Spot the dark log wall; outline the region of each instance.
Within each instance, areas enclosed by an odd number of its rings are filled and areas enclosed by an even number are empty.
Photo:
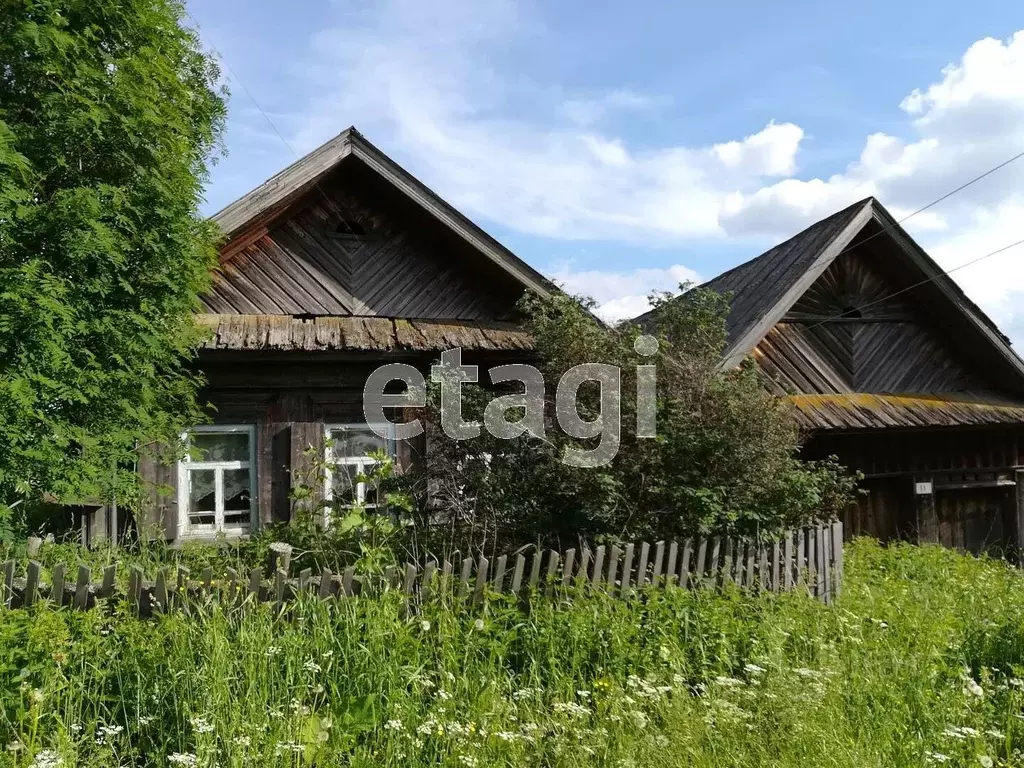
[[[256,425],[257,492],[258,517],[262,523],[288,520],[291,512],[290,491],[294,485],[309,485],[319,494],[322,481],[311,457],[323,457],[326,424],[363,424],[363,390],[368,374],[389,360],[378,353],[345,358],[281,353],[262,357],[255,353],[209,353],[200,363],[208,383],[200,397],[211,405],[212,422],[228,425]],[[177,466],[148,458],[139,470],[150,491],[150,500],[142,516],[142,527],[145,533],[175,537],[177,522]],[[490,381],[487,371],[491,366],[525,361],[522,354],[502,353],[466,355],[463,363],[479,365],[480,382]],[[402,470],[414,467],[423,452],[422,438],[398,442],[396,461]],[[402,362],[414,364],[428,379],[434,356],[424,354],[417,357],[403,356]],[[403,421],[400,414],[388,412],[389,420]]]
[[[471,320],[510,318],[522,290],[511,283],[508,276],[483,264],[479,253],[472,259],[465,244],[422,213],[378,188],[351,166],[345,166],[264,229],[241,235],[225,248],[214,286],[203,302],[208,312],[228,314],[353,315],[433,319],[448,318]]]
[[[1015,470],[1022,464],[1021,448],[1024,443],[1024,427],[997,427],[918,430],[879,430],[875,432],[816,434],[803,448],[806,459],[837,455],[842,463],[865,474],[861,495],[846,514],[844,529],[849,536],[868,535],[887,541],[895,539],[916,540],[918,532],[915,482],[926,481],[932,483],[937,521],[936,542],[973,553],[1005,554],[1015,547],[1018,535],[1016,482],[1021,475]]]
[[[771,390],[778,394],[798,393],[821,394],[856,392],[961,392],[991,389],[991,383],[973,371],[974,366],[947,341],[948,337],[912,299],[912,292],[885,299],[905,285],[897,278],[884,274],[884,253],[872,251],[870,242],[837,258],[753,351]]]

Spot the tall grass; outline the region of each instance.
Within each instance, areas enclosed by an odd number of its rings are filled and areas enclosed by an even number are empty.
[[[265,606],[232,617],[221,612],[147,620],[92,612],[14,611],[0,615],[0,766],[377,766],[381,765],[508,766],[889,766],[1022,764],[1024,729],[1024,578],[1001,562],[969,558],[936,548],[882,548],[868,540],[848,546],[844,595],[833,608],[796,594],[756,596],[675,590],[646,593],[629,603],[581,593],[561,602],[537,595],[524,606],[507,596],[494,596],[479,610],[438,599],[406,619],[399,594],[329,603],[303,601],[285,618]]]

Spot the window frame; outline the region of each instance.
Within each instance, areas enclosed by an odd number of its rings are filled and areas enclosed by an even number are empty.
[[[256,530],[258,523],[258,501],[256,424],[214,424],[210,425],[198,425],[182,432],[180,437],[187,453],[178,463],[178,505],[177,538],[205,538],[218,536],[237,537],[247,536]],[[196,434],[234,434],[245,433],[249,440],[249,461],[214,461],[194,460],[187,454],[191,449],[191,435]],[[247,527],[229,528],[224,527],[224,505],[223,474],[225,470],[234,470],[249,469],[249,487],[250,509],[249,520]],[[212,525],[193,524],[190,520],[190,479],[191,471],[214,470],[215,519]]]
[[[362,422],[354,423],[339,423],[325,424],[324,435],[325,442],[324,447],[325,477],[324,488],[325,514],[324,525],[329,526],[334,501],[333,488],[334,467],[341,465],[353,465],[357,467],[357,473],[365,473],[364,464],[371,465],[376,462],[366,462],[367,456],[335,458],[330,444],[332,431],[347,429],[366,431],[375,426],[387,432],[388,437],[384,439],[386,452],[392,459],[396,458],[395,424],[388,422],[373,425]],[[356,486],[356,503],[364,505],[367,509],[382,510],[382,506],[374,504],[367,507],[365,503],[366,483],[360,481]]]

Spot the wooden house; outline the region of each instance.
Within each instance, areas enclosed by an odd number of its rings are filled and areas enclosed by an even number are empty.
[[[198,360],[208,384],[200,396],[212,405],[213,424],[196,428],[183,437],[203,456],[171,467],[150,458],[140,470],[155,492],[139,523],[143,531],[163,533],[169,540],[244,534],[262,523],[289,518],[289,493],[320,454],[330,467],[324,493],[331,498],[360,498],[365,491],[355,480],[377,447],[397,453],[401,463],[411,464],[410,447],[376,436],[363,421],[362,394],[368,373],[386,362],[405,362],[426,370],[442,350],[460,346],[466,363],[487,367],[531,358],[531,342],[515,323],[517,302],[525,290],[546,294],[551,284],[350,128],[214,216],[225,236],[212,289],[203,299],[205,313],[198,318],[213,331]],[[100,519],[93,534],[106,535]]]
[[[1024,545],[1024,364],[999,330],[874,198],[869,198],[825,219],[761,255],[709,281],[704,287],[732,295],[724,366],[730,367],[752,354],[768,390],[790,400],[795,418],[810,435],[804,449],[806,459],[836,455],[842,463],[863,473],[865,494],[848,514],[845,529],[848,535],[868,534],[886,540],[899,538],[935,542],[970,551],[1004,551]]]

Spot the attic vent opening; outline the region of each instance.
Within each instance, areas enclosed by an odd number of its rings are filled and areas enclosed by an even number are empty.
[[[328,231],[328,235],[334,239],[353,240],[362,240],[368,237],[369,233],[364,225],[357,220],[345,218],[338,221],[329,226]]]
[[[844,319],[862,319],[862,311],[856,307],[847,305],[843,307],[840,317]]]

